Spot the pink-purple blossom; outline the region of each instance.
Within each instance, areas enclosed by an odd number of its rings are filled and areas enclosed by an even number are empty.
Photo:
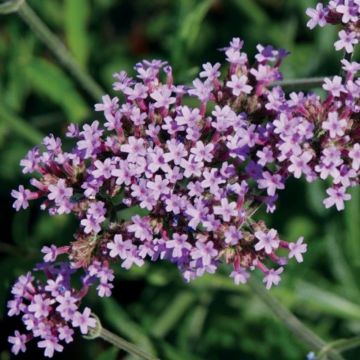
[[[72,325],[75,327],[79,327],[82,334],[87,334],[89,330],[89,328],[94,328],[96,325],[96,320],[92,317],[91,316],[91,312],[90,308],[86,307],[83,311],[82,313],[78,311],[76,312],[75,313],[72,319]]]
[[[285,189],[289,179],[303,177],[308,183],[318,179],[329,181],[327,196],[323,202],[326,209],[335,206],[340,212],[351,197],[348,190],[359,184],[360,156],[359,129],[353,124],[359,113],[360,83],[357,77],[360,65],[346,60],[341,61],[344,75],[324,79],[325,97],[304,92],[287,94],[280,86],[272,86],[273,82],[282,79],[280,65],[287,52],[258,44],[254,61],[242,51],[244,41],[235,37],[224,50],[227,67],[222,69],[221,64],[205,63],[191,85],[176,85],[171,67],[161,60],[143,61],[136,64],[134,78],[123,72],[115,74],[114,90],[120,92],[119,96],[104,95],[95,108],[104,118],[82,126],[69,125],[66,135],[73,143],[73,149],[64,151],[61,139],[51,134],[43,139],[42,147],[31,149],[21,162],[24,173],[35,175],[30,181],[31,191],[22,186],[12,192],[15,210],[28,208],[30,200],[39,199],[41,209],[49,211],[50,215],[72,213],[79,223],[73,239],[65,246],[50,245],[42,248],[44,259],[37,271],[43,270],[45,279],[43,283],[29,273],[19,278],[11,290],[13,298],[8,303],[8,316],[21,316],[27,332],[24,336],[18,330],[9,340],[14,354],[26,350],[26,343],[34,337],[47,358],[63,350],[63,344],[72,342],[75,328],[85,335],[97,324],[88,307],[82,309],[81,303],[91,286],[95,286],[99,297],[110,296],[113,288],[114,272],[110,265],[120,266],[125,269],[143,265],[146,261],[169,261],[176,265],[187,282],[207,273],[214,273],[222,261],[233,266],[230,275],[236,285],[246,283],[252,270],[261,271],[266,289],[279,284],[284,267],[290,258],[302,263],[307,247],[302,237],[293,243],[282,240],[277,230],[267,227],[256,212],[260,207],[270,214],[276,210],[279,190]],[[359,39],[358,33],[352,30],[357,27],[359,4],[335,1],[330,5],[318,4],[315,9],[307,9],[309,28],[328,24],[330,9],[341,29],[335,47],[351,54]],[[78,289],[72,287],[71,277],[74,272],[81,273],[81,282]],[[186,98],[191,95],[199,105],[190,105]]]
[[[303,262],[303,252],[304,254],[307,250],[307,244],[302,243],[304,239],[305,238],[301,237],[294,243],[289,243],[289,251],[290,249],[288,256],[290,260],[293,256],[299,263]]]

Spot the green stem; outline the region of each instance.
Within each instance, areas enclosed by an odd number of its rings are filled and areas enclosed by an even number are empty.
[[[132,355],[144,360],[160,360],[155,357],[147,353],[133,344],[113,333],[108,330],[103,328],[101,322],[99,318],[96,314],[92,313],[92,317],[96,320],[96,325],[94,328],[90,328],[88,334],[82,336],[88,340],[92,340],[97,338],[101,338],[106,341],[118,348],[127,352]]]
[[[102,328],[99,333],[99,337],[117,347],[120,349],[124,350],[129,353],[140,358],[140,359],[151,360],[156,360],[157,358],[145,352],[144,351],[133,344],[118,336],[106,329]]]
[[[279,86],[280,86],[284,88],[296,89],[300,88],[301,89],[316,88],[321,87],[324,81],[325,77],[313,77],[309,78],[306,78],[292,79],[273,82],[270,87]]]
[[[274,297],[271,294],[258,280],[253,277],[248,283],[253,292],[266,304],[269,308],[297,338],[303,341],[307,346],[316,351],[321,351],[327,345],[324,341],[301,322],[286,308]],[[335,349],[331,349],[327,355],[330,360],[345,360]]]
[[[24,0],[10,0],[0,4],[0,14],[7,14],[18,11],[19,7],[23,4]]]
[[[328,353],[332,350],[336,350],[340,352],[346,351],[356,347],[360,346],[360,336],[358,336],[348,339],[343,339],[337,340],[326,345],[319,353],[317,358],[320,360],[325,358]]]
[[[95,101],[98,101],[105,92],[83,68],[79,66],[79,65],[64,45],[57,36],[53,34],[50,30],[26,2],[22,1],[22,5],[18,7],[18,14],[28,25],[34,32],[47,46],[54,54],[63,65],[76,79],[81,85]],[[13,0],[8,2],[14,2]]]
[[[0,102],[0,121],[4,121],[10,129],[11,129],[15,132],[21,137],[26,140],[33,145],[40,143],[43,138],[44,137],[42,133],[35,129],[24,120],[19,117],[12,112],[1,100]]]

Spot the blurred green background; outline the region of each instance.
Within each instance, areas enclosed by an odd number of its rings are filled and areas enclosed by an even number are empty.
[[[291,78],[335,74],[339,73],[339,55],[332,49],[337,29],[330,27],[310,32],[306,27],[306,8],[315,5],[316,0],[132,0],[28,0],[29,4],[66,45],[79,63],[112,95],[112,73],[123,69],[132,73],[133,64],[142,59],[160,58],[171,62],[176,82],[189,82],[197,73],[201,64],[207,61],[223,61],[223,54],[216,49],[226,46],[232,37],[237,36],[245,40],[245,49],[252,56],[258,43],[283,47],[292,52],[282,67],[285,78]],[[104,326],[144,348],[155,351],[161,359],[177,360],[214,359],[304,359],[309,350],[280,323],[247,286],[236,286],[224,275],[228,270],[200,279],[189,285],[184,283],[175,267],[165,262],[127,271],[117,269],[117,280],[113,296],[109,299],[100,299],[92,292],[88,298],[88,303],[102,319]],[[94,101],[57,61],[55,57],[16,14],[0,16],[0,118],[1,230],[0,259],[0,360],[11,358],[6,340],[19,324],[18,320],[7,318],[5,306],[10,286],[17,276],[31,269],[40,258],[40,248],[45,244],[68,244],[76,225],[70,217],[50,217],[35,207],[16,214],[11,207],[10,190],[29,180],[22,174],[18,164],[29,148],[41,141],[41,136],[50,132],[62,136],[68,123],[90,121],[100,116],[92,111]],[[353,336],[360,332],[360,243],[359,239],[360,197],[358,190],[352,192],[353,200],[342,214],[326,210],[322,206],[324,186],[317,183],[309,185],[296,180],[281,194],[279,210],[271,216],[264,216],[270,226],[278,228],[283,238],[292,241],[304,234],[309,248],[303,264],[290,263],[278,288],[271,290],[272,294],[326,341]],[[127,356],[101,341],[86,341],[77,336],[77,340],[56,357],[103,360],[123,359]],[[28,353],[17,358],[40,358],[42,354],[33,343]],[[344,353],[347,359],[360,359],[360,349]]]

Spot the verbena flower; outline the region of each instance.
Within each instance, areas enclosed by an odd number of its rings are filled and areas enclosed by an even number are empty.
[[[319,179],[330,182],[324,205],[342,210],[345,202],[351,198],[348,189],[359,184],[360,154],[359,110],[360,83],[357,77],[360,64],[342,60],[344,76],[325,79],[323,87],[326,92],[324,99],[314,94],[294,93],[286,95],[281,87],[272,87],[272,83],[282,78],[279,67],[287,51],[258,44],[254,63],[242,51],[243,41],[235,37],[224,50],[227,63],[223,72],[220,64],[204,64],[198,78],[194,79],[191,86],[174,84],[171,67],[165,62],[158,60],[140,62],[135,66],[136,78],[122,72],[115,74],[114,90],[119,91],[122,99],[105,95],[95,109],[103,114],[104,120],[86,124],[80,129],[75,125],[70,125],[66,134],[75,143],[71,151],[64,150],[60,139],[51,135],[45,138],[42,145],[31,150],[21,162],[24,173],[36,173],[30,181],[33,190],[20,187],[12,192],[15,209],[27,208],[30,200],[43,199],[40,209],[49,211],[50,215],[72,213],[77,217],[79,226],[73,240],[63,247],[43,247],[44,261],[37,269],[44,272],[46,283],[35,282],[32,273],[21,277],[12,289],[13,298],[8,304],[10,316],[21,315],[27,331],[24,335],[17,331],[9,340],[13,352],[25,351],[27,341],[34,338],[49,357],[73,339],[74,328],[85,334],[96,325],[89,308],[80,309],[82,299],[92,284],[100,297],[110,296],[114,277],[110,264],[115,263],[126,269],[143,265],[145,261],[168,260],[176,265],[187,282],[206,273],[214,273],[223,261],[233,266],[231,277],[236,284],[246,283],[252,271],[258,269],[267,288],[278,284],[289,258],[301,263],[307,248],[301,236],[295,244],[282,240],[276,229],[269,229],[263,221],[252,218],[258,208],[263,207],[268,212],[275,212],[279,192],[285,188],[290,177],[303,178],[309,182]],[[308,10],[310,28],[328,23],[342,23],[344,32],[336,46],[350,52],[359,39],[356,26],[359,2],[331,1],[329,5]],[[75,290],[69,282],[73,272],[82,273],[81,287]],[[123,211],[131,208],[143,215],[133,215],[130,220],[124,220]],[[193,97],[198,105],[190,108],[187,97]]]

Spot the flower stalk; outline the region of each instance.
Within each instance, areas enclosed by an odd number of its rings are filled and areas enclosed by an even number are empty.
[[[321,87],[324,82],[325,77],[312,77],[308,78],[304,78],[292,79],[284,80],[273,82],[271,86],[273,87],[278,86],[280,86],[287,90],[290,89],[294,90],[295,89],[306,89],[317,88]]]
[[[327,349],[325,356],[321,358],[324,360],[326,359],[333,360],[345,360],[336,350],[336,347],[329,347],[322,339],[306,326],[294,315],[286,308],[261,284],[253,276],[248,282],[250,288],[267,306],[274,314],[296,337],[313,350],[321,352],[323,349]]]
[[[140,359],[149,360],[159,360],[154,356],[147,353],[135,345],[131,343],[119,336],[104,328],[103,327],[98,316],[92,313],[92,317],[96,319],[96,327],[91,329],[87,335],[83,335],[85,339],[92,340],[98,338],[100,338],[120,349],[125,351],[132,355],[136,356]]]
[[[348,339],[340,339],[330,343],[325,346],[319,353],[317,358],[318,360],[322,360],[326,359],[326,356],[332,351],[336,350],[340,352],[343,352],[357,347],[360,346],[360,336],[356,336]]]
[[[23,0],[16,0],[14,1],[9,1],[0,6],[0,13],[6,14],[17,11],[19,15],[35,33],[39,38],[53,53],[60,62],[74,77],[93,99],[97,101],[104,94],[104,90],[100,86],[76,61],[65,46],[57,36],[51,32],[49,28],[46,25],[27,3]]]
[[[10,0],[0,4],[0,14],[7,14],[15,12],[21,7],[25,0]]]

